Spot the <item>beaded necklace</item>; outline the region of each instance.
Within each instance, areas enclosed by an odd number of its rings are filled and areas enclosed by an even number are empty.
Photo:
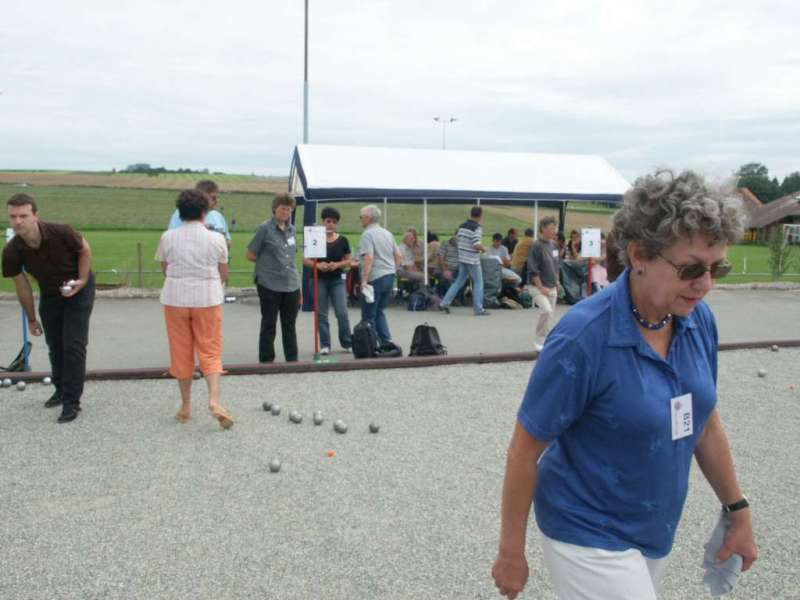
[[[636,306],[632,305],[632,312],[635,318],[640,325],[650,330],[656,331],[662,329],[672,321],[673,316],[670,312],[662,319],[658,322],[652,323],[647,320],[641,315]]]

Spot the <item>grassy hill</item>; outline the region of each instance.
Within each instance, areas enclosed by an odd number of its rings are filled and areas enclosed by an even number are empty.
[[[96,187],[179,190],[194,186],[197,181],[204,179],[212,179],[218,183],[223,191],[234,191],[264,193],[276,193],[286,191],[288,178],[284,177],[264,177],[260,176],[216,173],[205,174],[191,173],[169,173],[153,175],[133,173],[56,171],[19,171],[8,170],[0,172],[0,183],[30,186],[55,186]]]
[[[6,199],[18,192],[28,193],[36,199],[42,219],[69,223],[79,230],[144,230],[163,231],[174,209],[177,190],[114,188],[107,187],[20,185],[0,183],[0,198]],[[272,193],[224,192],[224,186],[219,204],[229,224],[236,222],[235,231],[254,231],[258,225],[271,216]],[[485,211],[484,232],[506,232],[511,227],[524,228],[533,226],[534,214],[533,208],[528,206],[488,206]],[[429,207],[429,230],[448,235],[466,218],[468,205],[434,205]],[[568,213],[566,227],[573,228],[593,226],[609,230],[611,210],[591,205],[586,206],[575,204]],[[393,232],[401,233],[410,225],[422,231],[423,217],[420,205],[389,204],[388,225]],[[335,203],[342,216],[341,231],[355,233],[360,231],[358,212],[364,203]],[[299,207],[296,218],[298,223],[303,223],[303,207]],[[3,210],[0,214],[0,227],[8,223]],[[539,213],[540,218],[556,212],[543,209]]]

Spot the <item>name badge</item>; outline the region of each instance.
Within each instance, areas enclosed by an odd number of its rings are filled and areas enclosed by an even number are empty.
[[[671,398],[671,414],[672,436],[673,441],[692,435],[693,431],[693,420],[692,397],[691,393]]]
[[[554,258],[558,258],[559,256],[559,251],[555,249],[553,250],[552,251],[552,257]]]
[[[290,238],[288,238],[287,243],[290,246],[295,246],[296,244],[295,236]]]
[[[347,274],[343,272],[341,275],[341,279],[344,281],[346,281],[347,277]]]

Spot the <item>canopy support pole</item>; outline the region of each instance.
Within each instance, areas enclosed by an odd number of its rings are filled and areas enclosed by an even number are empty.
[[[538,200],[534,200],[534,240],[538,240],[538,236],[539,210]]]
[[[313,291],[314,293],[313,280],[313,276],[314,270],[303,264],[301,280],[302,298],[302,312],[310,312],[314,310]],[[311,226],[315,224],[317,212],[317,201],[306,198],[304,203],[303,226]],[[292,219],[293,225],[297,212],[297,208],[292,214]]]
[[[558,231],[563,234],[565,230],[567,203],[569,201],[563,201],[559,209],[559,222]]]
[[[388,201],[386,197],[384,197],[383,200],[384,223],[383,226],[384,228],[388,229]]]
[[[423,260],[424,268],[424,287],[428,288],[428,253],[427,249],[428,245],[427,243],[428,235],[428,214],[427,199],[423,197],[423,248],[424,256]]]

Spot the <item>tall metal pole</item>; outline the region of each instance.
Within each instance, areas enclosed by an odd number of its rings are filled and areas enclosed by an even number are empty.
[[[427,290],[428,284],[428,275],[429,271],[428,256],[428,213],[427,198],[423,198],[423,236],[424,260],[423,258],[424,266],[424,286]]]
[[[436,122],[440,123],[442,126],[442,149],[445,150],[446,148],[446,128],[447,124],[457,121],[457,119],[453,117],[445,118],[437,116],[432,119]]]
[[[308,0],[305,0],[305,23],[304,46],[304,86],[303,90],[304,94],[303,111],[303,143],[308,145],[308,97],[309,93],[308,86]]]

